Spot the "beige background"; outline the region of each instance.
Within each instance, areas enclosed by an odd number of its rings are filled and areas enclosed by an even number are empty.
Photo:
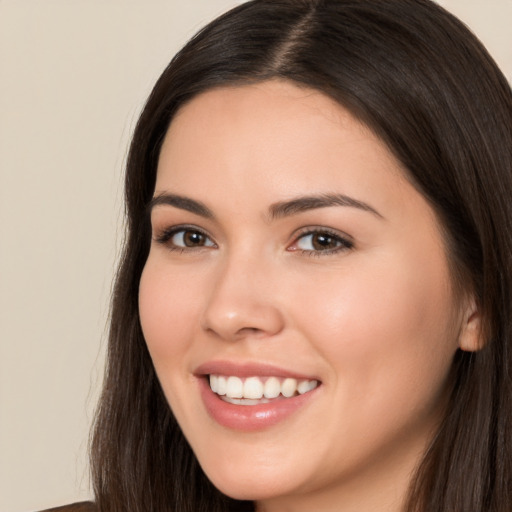
[[[121,175],[129,137],[145,96],[173,53],[204,23],[227,8],[241,2],[227,0],[0,0],[0,512],[25,512],[90,497],[86,460],[87,432],[101,376],[110,287],[122,231]],[[439,2],[467,22],[482,39],[512,80],[512,0],[446,0]]]

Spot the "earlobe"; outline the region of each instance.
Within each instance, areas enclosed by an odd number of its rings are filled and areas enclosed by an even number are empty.
[[[483,337],[482,322],[480,312],[473,298],[470,303],[466,309],[460,331],[458,343],[461,350],[471,352],[481,350],[485,345]]]

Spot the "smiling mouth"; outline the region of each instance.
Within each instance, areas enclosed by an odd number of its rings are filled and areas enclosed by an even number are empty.
[[[320,383],[316,380],[298,380],[294,378],[281,378],[273,376],[267,377],[260,377],[254,376],[246,378],[242,378],[235,376],[229,376],[210,374],[208,378],[210,389],[224,401],[232,404],[241,405],[258,405],[273,402],[271,401],[286,399],[305,394],[316,388]]]

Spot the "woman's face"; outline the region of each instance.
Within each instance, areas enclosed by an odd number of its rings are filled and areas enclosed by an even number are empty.
[[[372,504],[399,503],[413,470],[440,418],[447,389],[447,378],[460,334],[463,315],[453,295],[442,236],[432,209],[405,178],[401,166],[383,143],[343,108],[320,93],[275,80],[255,85],[215,89],[191,100],[173,120],[162,147],[151,215],[153,237],[149,256],[141,278],[139,302],[142,327],[158,377],[171,408],[206,474],[220,490],[233,497],[258,500],[272,510],[319,510],[336,500],[335,510],[370,510]],[[207,384],[211,375],[215,392]]]

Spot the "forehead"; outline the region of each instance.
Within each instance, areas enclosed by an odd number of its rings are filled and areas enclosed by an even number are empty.
[[[370,185],[368,173],[347,173],[349,169],[362,167],[384,169],[402,179],[403,169],[381,140],[362,123],[336,102],[318,91],[297,86],[287,81],[270,81],[252,85],[218,88],[201,94],[182,107],[171,123],[161,150],[157,179],[157,188],[190,181],[198,184],[197,178],[204,184],[224,179],[231,181],[250,180],[253,175],[278,183],[287,182],[292,194],[296,185],[318,188],[329,175],[340,178],[343,173],[346,182],[356,178],[360,185]]]
[[[359,124],[361,130],[366,130],[366,126],[358,121],[343,107],[337,102],[320,91],[288,80],[274,79],[250,84],[221,86],[205,91],[180,107],[173,120],[171,127],[178,123],[180,119],[200,116],[205,119],[218,117],[220,113],[236,120],[237,115],[251,111],[256,121],[262,113],[268,121],[268,110],[278,109],[279,114],[289,116],[297,120],[311,116],[320,116],[324,122],[331,122],[337,124],[350,117]]]

